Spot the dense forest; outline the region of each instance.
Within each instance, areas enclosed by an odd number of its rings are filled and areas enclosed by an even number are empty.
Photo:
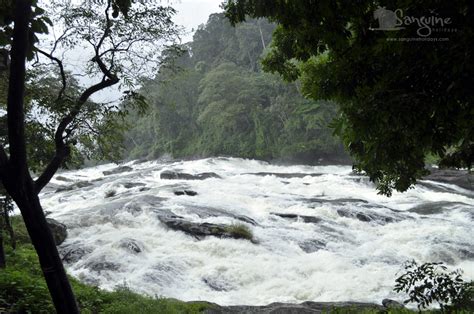
[[[259,60],[267,51],[275,26],[264,19],[254,19],[233,27],[223,13],[211,15],[206,25],[201,25],[195,34],[192,42],[183,46],[184,53],[178,55],[172,50],[157,76],[144,84],[142,91],[151,107],[145,116],[131,115],[133,128],[126,134],[127,158],[154,158],[167,154],[177,157],[202,157],[223,155],[271,160],[300,161],[314,163],[326,160],[343,161],[347,159],[339,140],[333,136],[330,124],[337,112],[337,104],[329,101],[317,101],[305,99],[301,93],[299,82],[288,83],[283,81],[280,76],[263,72]]]

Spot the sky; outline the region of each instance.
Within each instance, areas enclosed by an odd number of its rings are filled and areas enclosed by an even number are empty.
[[[185,27],[187,34],[183,39],[183,43],[192,40],[192,29],[196,30],[199,25],[206,23],[209,15],[213,13],[221,12],[222,11],[219,7],[223,0],[176,0],[170,3],[178,12],[174,20],[176,24],[182,25]]]

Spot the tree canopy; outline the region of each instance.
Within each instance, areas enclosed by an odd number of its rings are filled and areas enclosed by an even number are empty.
[[[425,159],[428,154],[438,157],[440,166],[471,167],[474,159],[474,110],[472,89],[474,67],[472,44],[473,39],[474,9],[470,1],[357,1],[350,4],[340,1],[298,1],[228,0],[225,5],[226,14],[234,24],[248,18],[266,17],[277,24],[270,50],[262,62],[265,70],[279,73],[288,80],[301,79],[304,94],[313,99],[329,99],[339,102],[340,114],[334,126],[355,161],[356,169],[365,171],[372,180],[376,182],[381,193],[390,195],[392,190],[404,191],[425,174]],[[392,26],[395,30],[380,30],[376,19],[378,10],[387,10],[397,15],[398,20]]]
[[[264,19],[250,20],[233,28],[222,13],[210,15],[208,23],[199,27],[192,41],[181,48],[187,52],[174,58],[171,51],[156,77],[145,84],[142,91],[150,104],[149,114],[142,117],[131,116],[134,126],[126,135],[129,158],[148,157],[155,158],[167,153],[176,157],[221,155],[265,159],[279,159],[315,163],[320,159],[343,160],[347,158],[339,141],[333,137],[329,124],[336,114],[337,106],[334,102],[308,100],[302,97],[299,82],[287,83],[276,75],[265,73],[261,70],[260,60],[271,40],[275,25]],[[173,64],[177,66],[178,70],[168,70]]]

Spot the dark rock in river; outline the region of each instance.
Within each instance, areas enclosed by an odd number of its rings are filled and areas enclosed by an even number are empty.
[[[258,225],[256,221],[251,218],[244,215],[240,215],[227,211],[210,207],[201,206],[193,205],[186,205],[185,210],[190,213],[198,215],[200,218],[217,217],[229,217],[249,224],[254,225]]]
[[[190,190],[185,190],[181,191],[174,191],[174,194],[178,196],[186,195],[189,196],[196,196],[198,193],[194,191]]]
[[[56,193],[66,191],[71,191],[76,189],[81,188],[89,187],[93,185],[91,182],[84,181],[80,181],[80,182],[75,183],[68,186],[64,186],[60,187],[56,190]]]
[[[307,240],[298,244],[301,249],[305,252],[308,253],[312,253],[320,250],[325,248],[327,244],[322,241],[314,239],[309,239],[311,240]]]
[[[202,281],[210,288],[215,291],[229,291],[233,289],[233,288],[230,284],[218,277],[214,278],[210,276],[202,278]]]
[[[100,273],[103,271],[115,271],[119,270],[120,266],[117,264],[112,262],[104,261],[92,261],[87,264],[86,267],[91,270]]]
[[[54,178],[59,181],[69,182],[73,182],[73,180],[59,175]]]
[[[122,248],[123,248],[132,253],[137,254],[142,252],[143,250],[143,244],[140,243],[136,240],[128,238],[123,238],[125,239],[120,240],[119,246]]]
[[[145,183],[135,182],[125,182],[127,183],[122,183],[123,186],[128,189],[136,187],[143,187],[147,185]]]
[[[279,213],[273,213],[273,212],[269,214],[273,215],[278,216],[282,218],[291,220],[295,221],[300,220],[306,223],[318,223],[322,220],[320,218],[312,216],[299,215],[295,214]]]
[[[423,180],[430,180],[449,184],[453,184],[468,190],[474,191],[474,174],[464,170],[439,169],[433,168],[429,170],[431,171],[430,175],[424,177]]]
[[[86,247],[78,246],[78,244],[74,244],[64,248],[59,249],[62,256],[62,260],[67,263],[75,263],[82,259],[85,255],[90,254],[93,250],[90,248]]]
[[[160,175],[161,180],[162,179],[173,180],[203,180],[211,178],[221,178],[220,176],[215,173],[211,172],[201,173],[194,175],[172,171],[163,171]]]
[[[314,177],[320,176],[324,174],[318,173],[283,173],[263,172],[258,172],[256,173],[243,173],[246,175],[265,176],[274,176],[280,178],[288,178],[286,179],[293,178],[303,178],[307,176]]]
[[[204,313],[209,314],[245,313],[246,314],[294,314],[317,313],[330,313],[334,311],[342,313],[361,313],[373,311],[381,311],[386,309],[383,306],[369,303],[347,302],[312,302],[308,301],[300,304],[274,303],[264,306],[221,306],[214,304],[210,304],[209,308],[204,311]]]
[[[187,221],[182,217],[172,214],[164,214],[159,215],[159,220],[169,228],[176,231],[181,231],[194,237],[199,240],[200,240],[207,236],[213,236],[221,238],[248,239],[244,234],[236,232],[232,232],[229,226],[219,224],[207,223],[196,223]]]
[[[51,218],[46,218],[49,227],[53,235],[56,245],[59,245],[63,243],[67,237],[67,226]]]
[[[467,206],[467,204],[460,202],[438,201],[440,202],[433,202],[421,204],[414,207],[408,210],[409,212],[413,212],[422,215],[427,215],[440,214],[456,206],[463,205]]]
[[[120,166],[118,167],[110,170],[104,171],[103,170],[103,174],[107,176],[108,175],[116,174],[126,172],[132,171],[134,169],[128,166]]]
[[[339,209],[338,208],[337,213],[339,216],[349,218],[353,218],[363,222],[372,222],[372,221],[377,223],[382,224],[390,223],[402,220],[402,218],[398,216],[391,216],[383,215],[378,213],[370,212],[364,212],[355,210]]]

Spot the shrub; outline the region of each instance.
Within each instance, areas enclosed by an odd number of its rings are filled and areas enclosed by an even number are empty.
[[[25,312],[42,313],[50,313],[54,312],[54,308],[52,304],[47,286],[42,278],[34,277],[30,276],[30,274],[21,270],[16,270],[11,267],[8,267],[0,271],[0,312],[6,311],[7,312],[21,313]]]
[[[243,224],[233,224],[231,225],[226,227],[226,232],[227,232],[233,236],[233,237],[238,238],[246,239],[252,241],[253,239],[253,235],[250,229],[250,228]]]
[[[472,305],[469,304],[473,289],[473,284],[465,282],[462,278],[462,270],[457,270],[447,273],[447,267],[441,263],[425,263],[419,266],[414,260],[405,262],[404,268],[406,272],[401,276],[396,279],[396,285],[394,289],[397,292],[406,292],[409,298],[403,303],[416,302],[419,310],[427,307],[434,302],[438,303],[442,311],[446,311],[450,309],[463,309]]]

